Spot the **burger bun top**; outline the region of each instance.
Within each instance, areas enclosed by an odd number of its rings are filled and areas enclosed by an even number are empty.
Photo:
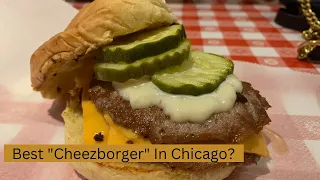
[[[172,12],[163,0],[96,0],[83,8],[72,20],[64,31],[55,35],[39,47],[32,55],[30,61],[31,82],[32,86],[35,91],[40,91],[44,98],[54,99],[66,94],[72,89],[76,87],[81,88],[82,84],[81,81],[87,77],[91,80],[92,59],[91,55],[95,50],[112,42],[115,38],[123,36],[146,29],[156,28],[169,25],[177,22]]]

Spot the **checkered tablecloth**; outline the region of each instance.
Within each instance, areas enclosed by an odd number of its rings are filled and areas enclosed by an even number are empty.
[[[223,55],[233,59],[235,64],[235,73],[241,80],[250,82],[268,101],[273,107],[267,111],[272,121],[268,127],[282,135],[289,148],[289,152],[285,154],[278,154],[272,147],[272,143],[268,142],[268,148],[272,157],[260,159],[259,164],[246,167],[237,168],[227,180],[320,180],[320,66],[297,60],[297,45],[303,41],[299,33],[277,26],[273,21],[276,11],[278,7],[262,5],[219,5],[169,4],[173,11],[185,25],[188,35],[191,40],[194,48]],[[0,76],[0,144],[12,143],[17,144],[64,144],[64,125],[60,115],[63,108],[52,102],[30,93],[30,82],[27,67],[19,67],[17,72],[10,69],[17,69],[18,60],[5,58],[0,60],[0,72],[5,72],[6,77]],[[63,180],[77,180],[81,179],[67,163],[3,163],[3,150],[0,145],[0,179],[7,180],[17,179],[34,180],[42,179]],[[79,9],[85,4],[72,4]]]

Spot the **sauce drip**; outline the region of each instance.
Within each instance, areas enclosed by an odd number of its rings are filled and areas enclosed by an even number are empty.
[[[170,116],[170,119],[176,122],[186,122],[188,121],[201,123],[207,119],[213,114],[227,111],[233,108],[237,98],[237,93],[241,93],[243,89],[242,82],[233,74],[229,74],[226,78],[213,92],[196,96],[171,94],[164,92],[151,82],[148,77],[144,77],[138,80],[134,80],[132,79],[124,83],[119,83],[113,82],[113,86],[125,100],[129,101],[131,106],[134,109],[147,108],[154,105],[160,107],[166,115]]]
[[[272,149],[277,153],[280,154],[284,154],[289,152],[288,147],[285,141],[282,136],[277,133],[269,128],[268,127],[264,127],[263,132],[268,138],[271,142]]]

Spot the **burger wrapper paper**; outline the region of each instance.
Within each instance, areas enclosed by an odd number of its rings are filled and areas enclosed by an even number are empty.
[[[30,79],[30,56],[40,45],[52,36],[65,28],[77,12],[73,7],[63,1],[55,0],[15,0],[1,0],[0,5],[0,116],[0,144],[64,144],[63,120],[61,114],[64,108],[53,101],[43,99],[39,93],[32,91]],[[271,158],[263,158],[255,165],[237,168],[228,179],[254,179],[311,180],[320,179],[319,165],[320,161],[320,76],[312,74],[295,71],[285,67],[281,68],[275,68],[254,64],[235,61],[235,73],[241,80],[250,82],[254,88],[259,90],[262,96],[266,97],[272,107],[267,111],[272,121],[268,127],[282,135],[287,144],[289,151],[283,154],[277,153],[272,147],[272,143],[268,142],[268,147]],[[29,180],[48,179],[62,180],[81,179],[68,163],[3,163],[3,146],[0,145],[0,176],[2,180],[21,179]]]

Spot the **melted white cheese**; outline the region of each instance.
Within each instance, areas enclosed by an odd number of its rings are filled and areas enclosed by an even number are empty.
[[[133,109],[147,108],[153,105],[160,107],[164,112],[165,114],[169,115],[171,120],[178,122],[184,122],[188,121],[195,122],[202,122],[209,118],[212,114],[230,110],[234,106],[236,99],[236,93],[242,92],[243,87],[241,81],[234,75],[232,74],[227,76],[226,80],[220,84],[217,89],[210,93],[198,96],[184,95],[175,95],[164,92],[151,82],[148,77],[144,77],[138,80],[130,80],[124,83],[117,83],[113,82],[113,86],[125,100],[129,101]]]

